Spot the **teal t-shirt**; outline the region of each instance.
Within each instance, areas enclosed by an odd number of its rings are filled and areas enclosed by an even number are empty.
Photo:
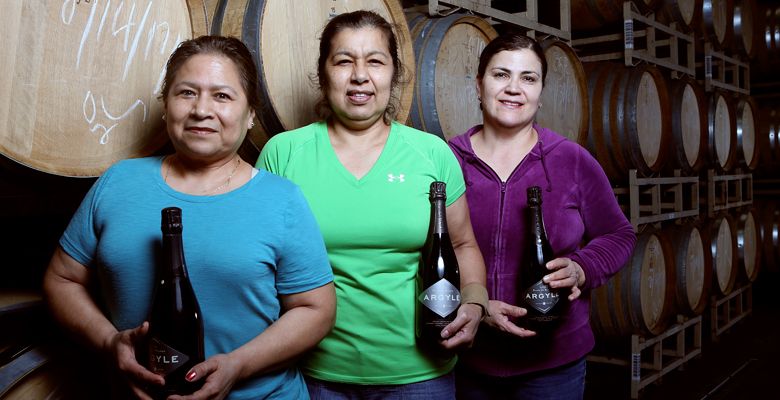
[[[323,241],[315,220],[299,188],[287,180],[262,170],[242,187],[227,193],[213,196],[195,196],[175,191],[165,183],[160,172],[161,156],[121,161],[105,172],[89,191],[60,240],[60,244],[66,253],[82,264],[94,270],[100,288],[99,301],[110,321],[120,330],[136,327],[146,320],[152,299],[156,255],[161,247],[161,210],[171,205],[182,209],[183,240],[186,266],[203,315],[206,356],[230,352],[257,336],[280,317],[281,307],[277,295],[300,293],[326,284],[333,279]],[[301,373],[293,367],[276,371],[236,384],[228,399],[268,398],[289,399],[309,398]]]
[[[302,367],[305,374],[321,380],[365,384],[400,384],[416,382],[444,375],[454,366],[455,358],[433,359],[417,349],[414,332],[416,276],[421,248],[425,241],[430,218],[430,202],[428,198],[430,183],[437,180],[447,183],[448,205],[458,199],[466,189],[459,164],[443,139],[394,122],[387,142],[375,164],[362,179],[357,179],[341,164],[332,148],[325,123],[319,122],[273,137],[263,148],[258,165],[291,180],[300,186],[310,205],[322,232],[335,278],[337,297],[337,320],[333,330],[308,357]]]

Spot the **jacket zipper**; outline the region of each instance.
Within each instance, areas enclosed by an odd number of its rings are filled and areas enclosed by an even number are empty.
[[[496,266],[494,270],[494,287],[490,294],[490,298],[498,299],[500,294],[500,289],[502,285],[499,284],[499,277],[505,266],[504,264],[505,254],[502,234],[503,228],[505,203],[506,199],[506,192],[508,187],[508,183],[521,168],[527,158],[527,155],[514,169],[510,174],[506,181],[502,181],[496,172],[486,163],[480,159],[483,165],[492,173],[495,180],[499,182],[501,191],[499,205],[499,222],[496,234],[494,238],[497,248],[494,257],[494,262]]]
[[[492,174],[493,178],[500,183],[501,192],[499,206],[499,223],[495,238],[496,245],[501,247],[497,247],[494,257],[494,262],[497,267],[494,270],[494,280],[495,284],[493,290],[489,293],[489,297],[495,299],[499,299],[499,289],[501,285],[499,283],[499,276],[504,267],[503,262],[503,255],[504,251],[501,243],[502,237],[502,230],[504,219],[504,208],[505,196],[508,183],[519,170],[533,150],[533,149],[519,163],[510,174],[506,181],[502,181],[493,168],[483,160],[476,156],[473,151],[468,153],[480,162],[478,163]]]
[[[497,268],[494,269],[494,289],[492,294],[494,299],[500,298],[498,293],[501,285],[499,283],[499,270],[503,270],[503,257],[502,231],[504,219],[504,205],[507,183],[499,179],[501,192],[500,194],[499,211],[499,223],[495,239],[498,246],[495,256],[494,255]]]

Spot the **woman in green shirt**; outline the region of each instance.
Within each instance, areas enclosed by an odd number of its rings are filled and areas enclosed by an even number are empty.
[[[403,76],[395,37],[390,25],[374,12],[357,11],[336,16],[326,26],[321,37],[317,76],[322,96],[318,108],[322,121],[273,137],[263,149],[258,165],[290,179],[301,187],[314,213],[323,235],[334,272],[337,295],[337,320],[334,329],[307,358],[302,366],[312,399],[375,398],[401,398],[454,399],[454,386],[451,374],[455,361],[454,350],[471,345],[487,303],[484,263],[473,235],[465,195],[465,184],[458,162],[443,140],[393,121],[395,89]],[[450,234],[460,267],[462,300],[455,320],[442,330],[440,346],[451,351],[446,356],[434,356],[418,347],[414,338],[415,280],[421,249],[425,241],[430,218],[429,187],[434,180],[447,183],[447,218]]]

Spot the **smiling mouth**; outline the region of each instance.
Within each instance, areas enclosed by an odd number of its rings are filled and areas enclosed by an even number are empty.
[[[187,130],[196,134],[200,134],[203,135],[213,133],[217,131],[215,130],[210,128],[200,127],[188,127]]]
[[[348,90],[347,95],[350,100],[355,103],[363,103],[369,100],[373,95],[373,93],[369,92],[353,91],[349,91]]]
[[[500,100],[500,104],[501,103],[510,107],[521,107],[524,105],[523,103],[505,100]]]

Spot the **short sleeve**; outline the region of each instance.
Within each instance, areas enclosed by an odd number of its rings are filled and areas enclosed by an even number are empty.
[[[275,174],[280,175],[282,170],[282,161],[279,156],[279,134],[269,140],[264,146],[256,163],[256,167],[263,169]]]
[[[288,202],[288,207],[285,213],[285,228],[284,243],[281,247],[277,268],[277,288],[280,294],[291,294],[307,291],[324,285],[334,280],[323,238],[314,216],[300,189],[296,187]]]
[[[74,214],[59,241],[59,243],[63,250],[76,261],[85,266],[89,266],[93,264],[97,249],[99,233],[99,228],[96,222],[96,208],[97,200],[109,180],[113,169],[109,169],[95,182],[85,196],[80,205]]]
[[[461,167],[457,159],[447,144],[441,140],[441,144],[436,146],[434,150],[434,155],[439,171],[440,176],[447,186],[447,206],[451,205],[465,193],[466,187]]]

